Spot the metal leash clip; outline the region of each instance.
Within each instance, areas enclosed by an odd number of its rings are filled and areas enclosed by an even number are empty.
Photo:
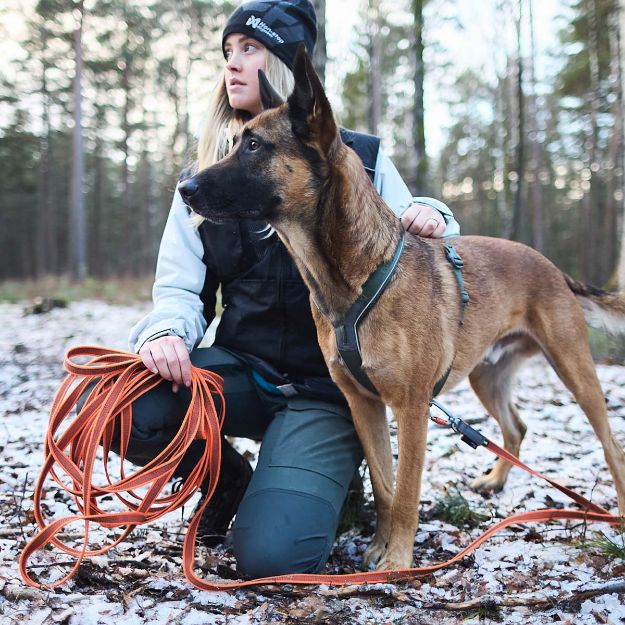
[[[436,407],[448,417],[447,421],[430,413],[431,420],[438,425],[451,428],[457,433],[461,435],[461,440],[474,449],[477,449],[478,446],[487,446],[490,441],[478,431],[453,414],[449,410],[436,400],[430,399],[430,406]]]

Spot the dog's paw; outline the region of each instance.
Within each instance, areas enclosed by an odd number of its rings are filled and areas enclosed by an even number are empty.
[[[386,551],[386,542],[381,540],[376,540],[375,536],[373,540],[366,550],[363,557],[363,564],[366,569],[374,569]]]
[[[386,570],[390,570],[409,569],[412,565],[412,553],[406,556],[400,555],[394,555],[387,552],[378,563],[377,570],[383,571]]]
[[[490,475],[492,472],[481,476],[471,481],[469,485],[471,489],[484,495],[488,495],[499,492],[503,489],[505,482],[495,476]]]

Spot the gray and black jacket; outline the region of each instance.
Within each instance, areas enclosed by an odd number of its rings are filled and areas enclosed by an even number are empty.
[[[273,384],[293,384],[300,392],[324,399],[341,399],[340,393],[331,381],[318,344],[310,307],[308,291],[292,259],[276,235],[267,236],[266,224],[253,221],[214,224],[205,221],[197,229],[191,222],[189,212],[177,190],[160,246],[153,292],[154,310],[132,328],[129,347],[136,352],[147,341],[170,334],[182,337],[190,351],[201,342],[208,325],[214,320],[217,289],[221,287],[223,311],[216,333],[214,344],[234,351],[244,356],[256,371]],[[428,198],[413,198],[392,163],[379,147],[379,138],[342,130],[343,140],[358,153],[381,196],[397,215],[415,200],[431,205],[442,213],[447,224],[446,237],[458,235],[459,227],[450,210],[441,202]]]

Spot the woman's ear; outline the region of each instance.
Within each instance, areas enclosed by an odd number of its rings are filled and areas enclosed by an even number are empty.
[[[260,97],[263,110],[266,110],[276,108],[285,102],[273,87],[262,69],[258,70]]]

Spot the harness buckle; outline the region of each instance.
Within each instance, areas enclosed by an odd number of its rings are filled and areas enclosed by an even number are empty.
[[[463,260],[452,245],[445,245],[444,247],[446,256],[448,260],[456,269],[461,270],[464,268],[464,262]]]

